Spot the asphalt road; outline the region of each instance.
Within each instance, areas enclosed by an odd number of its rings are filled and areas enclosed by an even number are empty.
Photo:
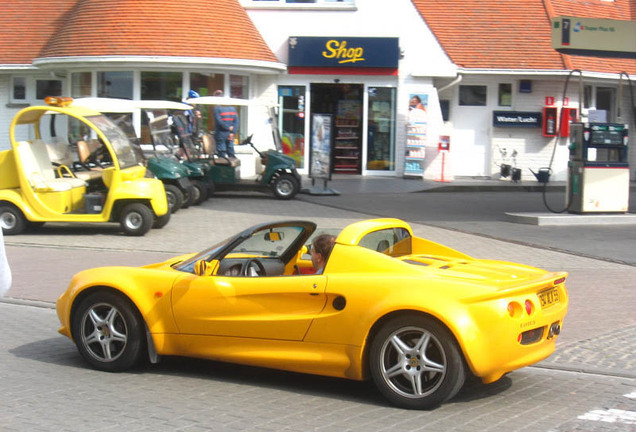
[[[444,188],[402,193],[397,192],[372,193],[366,190],[334,196],[323,196],[301,195],[300,199],[336,208],[349,210],[375,216],[401,218],[410,222],[446,228],[532,246],[536,246],[614,262],[636,265],[636,225],[570,226],[539,226],[508,222],[505,213],[536,213],[547,212],[541,192],[502,188],[498,191],[465,191],[443,192]],[[546,200],[552,209],[564,209],[564,191],[553,191],[546,194]],[[636,188],[632,188],[630,199],[630,213],[636,213]],[[340,187],[346,190],[346,181],[339,181]]]

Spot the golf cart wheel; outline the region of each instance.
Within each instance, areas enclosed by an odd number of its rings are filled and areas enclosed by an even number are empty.
[[[197,180],[193,180],[192,183],[196,192],[195,191],[196,198],[193,203],[194,205],[198,205],[207,200],[208,196],[207,186],[202,182]]]
[[[298,192],[300,188],[300,185],[298,181],[293,175],[287,174],[282,174],[274,180],[273,185],[273,191],[275,196],[280,199],[287,200],[292,199]]]
[[[165,190],[169,208],[171,213],[175,213],[183,206],[184,200],[184,196],[180,189],[174,185],[168,184],[164,184],[164,188]]]
[[[120,217],[120,224],[123,231],[126,235],[133,236],[143,236],[151,229],[154,221],[154,215],[152,210],[146,205],[139,203],[132,203],[125,206],[122,210]]]
[[[168,211],[167,213],[163,215],[158,217],[154,220],[152,228],[155,229],[160,229],[167,225],[170,220],[171,216],[171,212]]]
[[[0,204],[0,227],[2,230],[4,235],[14,235],[19,234],[24,231],[27,226],[27,220],[23,214],[18,208],[11,204],[6,203],[4,204]]]
[[[181,191],[183,195],[184,199],[182,206],[183,209],[187,208],[194,204],[194,201],[197,197],[197,192],[194,187],[195,186],[188,186],[188,187],[182,190]]]
[[[369,353],[369,367],[372,378],[376,386],[386,399],[399,407],[409,409],[424,409],[436,406],[455,396],[464,383],[467,372],[461,351],[452,334],[440,323],[428,317],[415,314],[409,314],[394,317],[386,322],[380,329],[372,341]]]

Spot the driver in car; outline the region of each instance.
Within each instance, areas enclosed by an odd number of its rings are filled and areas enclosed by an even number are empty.
[[[335,236],[328,234],[320,234],[313,239],[312,246],[310,251],[312,263],[315,270],[315,274],[322,274],[327,261],[335,242]]]

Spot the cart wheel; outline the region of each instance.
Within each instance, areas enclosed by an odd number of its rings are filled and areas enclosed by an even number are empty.
[[[291,199],[299,192],[300,186],[298,180],[293,176],[289,174],[282,174],[273,182],[273,191],[276,197],[280,199],[287,200]]]
[[[184,189],[181,191],[184,197],[184,200],[181,208],[185,209],[189,207],[194,204],[194,201],[197,197],[197,190],[193,187],[195,186],[188,186],[188,187]]]
[[[168,212],[162,216],[155,218],[152,228],[155,229],[160,229],[167,225],[171,217],[171,212]]]
[[[0,204],[0,227],[5,235],[14,235],[19,234],[24,231],[27,226],[27,220],[23,214],[18,208],[11,204]]]
[[[133,203],[125,206],[121,213],[120,220],[120,224],[125,234],[131,236],[142,236],[150,230],[154,221],[154,215],[152,210],[145,205],[140,203]]]
[[[207,187],[203,182],[196,180],[192,180],[193,185],[196,192],[195,191],[196,198],[193,203],[194,205],[198,205],[207,200],[208,196],[208,192]]]
[[[184,200],[184,196],[180,189],[174,185],[168,184],[164,184],[164,188],[165,190],[169,208],[171,213],[175,213],[183,206]]]

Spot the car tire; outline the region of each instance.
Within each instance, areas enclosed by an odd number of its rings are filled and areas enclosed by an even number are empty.
[[[433,319],[422,315],[409,314],[392,318],[383,325],[375,336],[370,346],[369,365],[372,378],[377,388],[385,398],[398,407],[409,409],[425,409],[437,406],[453,397],[463,386],[466,376],[466,368],[460,348],[449,330]]]
[[[163,215],[158,217],[154,220],[152,228],[155,229],[160,229],[167,225],[171,218],[171,212],[167,212],[167,213]]]
[[[154,214],[152,210],[145,205],[140,203],[132,203],[127,205],[122,209],[120,217],[120,224],[123,231],[126,235],[133,236],[144,236],[151,228],[154,221]]]
[[[125,298],[121,295],[113,292],[100,291],[90,294],[84,298],[75,309],[71,325],[72,335],[78,349],[83,358],[94,368],[102,371],[113,372],[119,372],[131,369],[139,363],[145,351],[145,326],[136,308]]]
[[[298,181],[293,175],[284,173],[278,176],[273,182],[272,187],[274,194],[278,199],[287,200],[292,199],[298,192],[300,188],[300,185]]]
[[[208,198],[208,192],[207,187],[203,182],[196,180],[192,180],[192,183],[196,191],[195,194],[196,197],[193,202],[193,205],[198,205],[207,200]]]
[[[4,235],[16,235],[21,233],[26,229],[28,221],[20,209],[11,204],[0,204],[0,227],[2,230]]]
[[[175,213],[183,206],[184,200],[184,196],[179,188],[173,185],[169,184],[164,184],[164,188],[165,190],[169,208],[171,213]]]

